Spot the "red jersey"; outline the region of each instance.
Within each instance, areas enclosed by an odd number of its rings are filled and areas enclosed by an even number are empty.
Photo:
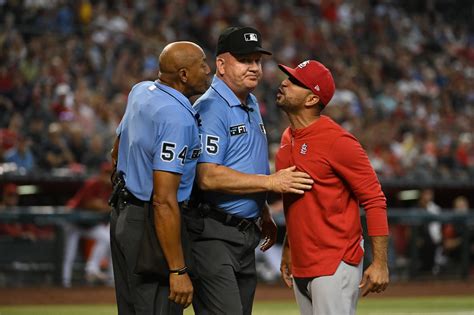
[[[280,170],[295,165],[298,170],[308,173],[314,181],[312,189],[303,195],[283,194],[288,240],[291,248],[292,274],[296,277],[313,277],[334,274],[341,260],[352,265],[358,265],[363,258],[362,237],[362,229],[360,219],[359,203],[365,208],[369,236],[379,236],[388,235],[388,227],[386,209],[386,200],[378,180],[365,152],[355,137],[346,131],[327,116],[322,116],[306,128],[292,130],[287,127],[282,136],[281,145],[276,157],[276,169]]]
[[[100,180],[97,176],[86,181],[82,188],[67,202],[67,206],[71,208],[79,208],[84,207],[85,201],[92,199],[101,199],[106,203],[112,192],[111,184],[102,182]]]

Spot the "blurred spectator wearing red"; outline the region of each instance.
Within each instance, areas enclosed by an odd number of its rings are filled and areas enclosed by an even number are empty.
[[[54,235],[52,227],[41,227],[31,223],[22,223],[19,222],[15,223],[0,223],[0,237],[10,237],[17,238],[28,239],[33,241],[39,239],[52,239]],[[10,183],[11,184],[6,184],[3,188],[2,198],[0,202],[0,211],[9,211],[9,209],[15,208],[18,206],[19,200],[18,188],[17,185]]]
[[[95,243],[91,253],[87,260],[85,270],[85,277],[87,282],[93,284],[99,283],[104,284],[111,283],[113,278],[112,264],[110,262],[110,229],[108,220],[92,225],[83,225],[66,223],[64,227],[65,241],[62,280],[63,286],[67,287],[71,286],[73,266],[76,256],[80,239],[81,237],[89,239],[93,239]],[[112,189],[110,182],[110,177],[112,169],[112,165],[108,162],[101,164],[100,174],[86,181],[77,193],[68,201],[67,206],[73,211],[77,209],[95,211],[105,213],[109,212],[110,208],[108,204],[108,199],[111,195]],[[108,259],[108,273],[101,272],[101,263],[104,259]]]

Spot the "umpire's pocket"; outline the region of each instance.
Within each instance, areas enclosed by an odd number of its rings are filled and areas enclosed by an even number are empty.
[[[117,223],[115,231],[115,236],[123,251],[131,247],[135,247],[140,240],[143,232],[144,216],[143,209],[133,206],[126,206],[121,212],[117,219]]]
[[[193,216],[183,215],[184,222],[189,235],[190,239],[193,240],[197,237],[203,232],[204,228],[204,221],[203,217],[199,216],[195,217]]]

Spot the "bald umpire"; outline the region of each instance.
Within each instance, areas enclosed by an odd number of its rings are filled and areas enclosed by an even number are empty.
[[[200,150],[197,114],[187,98],[202,93],[208,88],[208,75],[210,71],[204,52],[198,45],[190,42],[174,42],[165,47],[159,57],[160,65],[158,80],[141,82],[134,86],[129,95],[126,112],[117,130],[117,137],[112,154],[114,160],[118,160],[117,169],[123,176],[125,186],[119,190],[118,202],[111,213],[111,244],[118,311],[119,315],[140,314],[146,315],[167,314],[183,314],[183,309],[192,303],[193,288],[185,263],[180,234],[181,226],[180,207],[189,197],[194,179],[195,169]],[[134,272],[147,216],[146,210],[151,199],[153,204],[155,231],[170,270],[169,281],[160,282],[152,278],[140,276]]]

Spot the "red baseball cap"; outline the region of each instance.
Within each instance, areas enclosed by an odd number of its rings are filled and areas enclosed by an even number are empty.
[[[313,60],[307,60],[298,65],[294,69],[281,64],[279,64],[279,68],[289,76],[293,78],[312,91],[315,95],[319,96],[320,100],[325,107],[329,103],[333,96],[335,91],[335,84],[331,72],[324,65],[317,61]]]

